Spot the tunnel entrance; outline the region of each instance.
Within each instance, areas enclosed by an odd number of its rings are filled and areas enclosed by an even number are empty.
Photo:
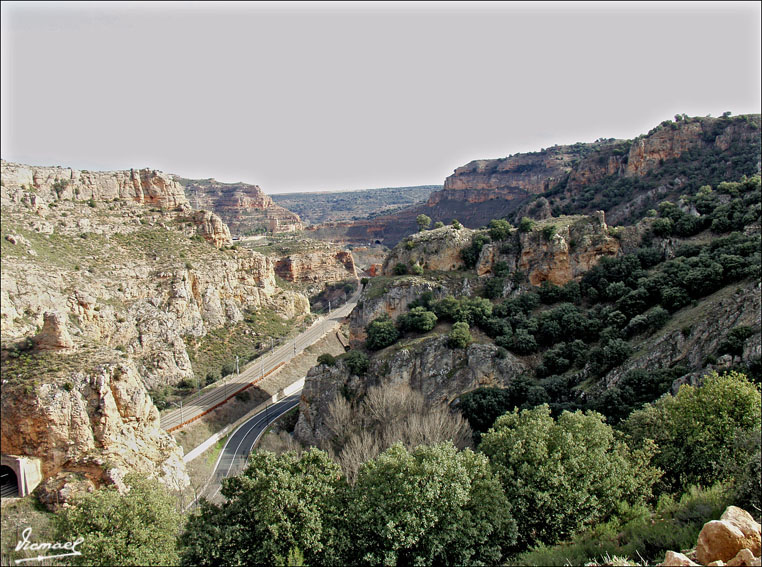
[[[9,467],[5,465],[0,465],[0,498],[19,497],[18,480],[16,473]]]

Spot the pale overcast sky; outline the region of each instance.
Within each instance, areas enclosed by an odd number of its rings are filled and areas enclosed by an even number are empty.
[[[471,161],[603,137],[632,138],[680,112],[696,116],[760,112],[762,46],[759,3],[466,3],[374,4],[246,3],[64,3],[2,2],[2,159],[24,163],[104,170],[149,167],[189,177],[256,183],[268,193],[439,184],[457,167]]]

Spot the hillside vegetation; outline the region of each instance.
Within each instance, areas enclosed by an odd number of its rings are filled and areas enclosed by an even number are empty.
[[[397,210],[426,200],[432,191],[440,189],[438,185],[371,189],[337,192],[320,192],[276,194],[271,196],[275,203],[298,214],[304,222],[312,225],[330,222],[356,220],[372,218],[381,214],[390,214]]]

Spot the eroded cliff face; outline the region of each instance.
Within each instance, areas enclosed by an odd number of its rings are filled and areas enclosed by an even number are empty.
[[[536,286],[545,281],[558,285],[563,285],[580,277],[603,257],[619,255],[621,246],[617,239],[609,235],[603,211],[599,211],[594,217],[566,217],[546,219],[540,223],[529,233],[518,233],[518,250],[505,249],[500,243],[492,243],[483,248],[476,269],[479,276],[492,273],[497,262],[505,261],[511,270],[524,272],[527,276],[530,284]],[[554,229],[549,237],[550,226]]]
[[[4,162],[2,201],[2,288],[0,292],[0,325],[4,344],[34,335],[44,324],[44,313],[54,312],[71,339],[74,350],[93,343],[120,349],[134,360],[147,387],[152,388],[194,377],[186,343],[188,338],[202,338],[212,329],[241,322],[247,312],[269,307],[289,320],[309,313],[309,301],[303,294],[277,288],[273,260],[250,250],[228,248],[229,231],[216,215],[182,206],[180,210],[156,210],[134,200],[86,201],[62,199],[45,189],[47,181],[38,190],[6,181]],[[96,190],[94,194],[104,196],[106,190]]]
[[[105,201],[124,200],[171,209],[188,204],[183,188],[171,176],[155,170],[146,169],[105,172],[92,172],[60,167],[45,167],[31,166],[7,162],[2,160],[3,200],[9,199],[14,200],[13,194],[19,189],[33,192],[34,196],[48,202],[65,199]]]
[[[132,203],[157,207],[162,210],[164,217],[174,217],[180,222],[188,222],[187,227],[218,248],[232,243],[229,230],[218,216],[212,212],[193,209],[186,198],[183,188],[171,175],[149,169],[103,172],[79,171],[71,168],[30,166],[8,162],[2,160],[2,185],[0,192],[3,205],[9,207],[22,207],[30,209],[44,219],[49,208],[56,207],[67,202],[87,202],[92,208],[97,203],[121,202],[122,206]],[[35,222],[43,232],[52,233],[52,228],[47,223]],[[84,215],[80,228],[90,229],[89,219]],[[104,232],[96,226],[92,228],[96,231]]]
[[[292,254],[280,259],[275,262],[275,273],[280,277],[289,282],[314,284],[319,283],[329,283],[350,280],[357,280],[357,273],[352,254],[345,250],[337,250],[332,248],[312,252]]]
[[[319,446],[330,434],[324,424],[330,404],[336,396],[349,395],[354,399],[361,398],[371,386],[383,384],[408,384],[413,390],[421,392],[428,404],[451,403],[462,394],[481,386],[505,386],[527,369],[521,361],[509,354],[502,358],[496,357],[498,349],[493,345],[472,344],[466,349],[450,349],[445,336],[431,336],[385,349],[374,356],[366,376],[360,378],[351,374],[341,360],[333,367],[323,365],[314,367],[307,376],[300,403],[300,415],[294,433],[296,438],[304,444]]]
[[[44,382],[10,377],[4,380],[2,391],[2,424],[0,430],[0,442],[3,454],[15,454],[41,458],[44,481],[41,487],[41,499],[53,508],[64,503],[73,493],[107,484],[115,484],[121,488],[121,479],[131,471],[153,478],[157,478],[172,490],[182,489],[190,483],[182,458],[184,453],[171,436],[160,428],[159,414],[146,391],[134,364],[127,359],[120,362],[101,362],[84,371],[48,373]],[[53,363],[59,361],[58,355],[48,355]],[[105,352],[90,355],[103,360]],[[118,353],[113,353],[105,358],[118,359]]]
[[[190,204],[195,208],[211,210],[218,214],[235,234],[241,235],[251,232],[269,231],[274,233],[301,230],[303,225],[298,215],[278,205],[256,185],[241,183],[221,183],[214,179],[202,180],[193,180],[177,178],[185,189]]]
[[[561,286],[573,279],[577,279],[603,256],[614,256],[620,253],[620,241],[610,235],[603,211],[591,216],[574,216],[545,219],[537,223],[530,232],[521,232],[514,229],[507,240],[489,243],[482,248],[476,268],[477,276],[490,275],[498,262],[506,262],[510,271],[525,272],[531,285],[540,285],[544,280]],[[419,266],[426,271],[454,271],[466,267],[460,252],[470,245],[476,235],[487,235],[488,231],[475,231],[464,228],[443,227],[410,235],[395,247],[386,258],[382,271],[385,276],[393,276],[398,263],[408,267]]]
[[[506,198],[510,199],[543,192],[559,181],[571,170],[575,160],[579,160],[584,153],[592,150],[593,144],[578,144],[571,146],[558,146],[537,152],[525,153],[494,160],[476,160],[454,170],[453,174],[447,178],[442,191],[431,193],[429,204],[434,204],[453,195],[470,203],[482,202],[494,198]],[[460,197],[451,192],[463,192]]]
[[[458,168],[446,179],[442,190],[432,192],[427,203],[406,209],[394,214],[352,223],[338,223],[314,228],[316,238],[343,238],[347,243],[377,240],[390,247],[416,229],[415,219],[420,213],[447,224],[454,218],[470,228],[482,227],[495,218],[518,219],[525,214],[524,208],[538,195],[545,193],[548,198],[555,194],[554,206],[559,207],[568,204],[578,207],[578,199],[590,185],[606,179],[638,179],[691,151],[719,154],[733,148],[756,157],[752,158],[759,172],[760,115],[749,115],[732,118],[689,118],[673,122],[667,121],[649,132],[632,140],[599,139],[595,142],[552,147],[539,151],[490,160],[476,160]],[[660,185],[630,191],[629,198],[612,207],[594,204],[584,210],[589,212],[595,208],[605,208],[612,222],[622,222],[636,209],[656,203],[666,195],[678,197],[686,178],[673,176]]]
[[[475,232],[463,227],[457,229],[451,226],[447,226],[439,228],[412,234],[394,248],[385,259],[382,269],[382,274],[388,276],[395,275],[395,267],[401,263],[408,267],[417,265],[431,271],[451,271],[460,269],[465,266],[460,251],[471,243]]]

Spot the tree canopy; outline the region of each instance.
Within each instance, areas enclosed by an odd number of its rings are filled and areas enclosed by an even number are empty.
[[[650,446],[640,452],[631,452],[626,445],[615,440],[613,429],[604,422],[603,416],[593,412],[564,412],[554,421],[546,404],[531,409],[515,410],[498,418],[493,428],[483,436],[479,449],[488,456],[509,500],[514,508],[514,517],[521,518],[518,541],[521,548],[541,543],[551,544],[568,537],[594,522],[604,520],[615,511],[620,502],[641,502],[650,497],[651,487],[658,475],[648,466]]]
[[[81,556],[70,559],[71,563],[79,565],[173,565],[178,563],[177,537],[181,524],[181,515],[177,512],[175,498],[157,480],[149,480],[136,474],[125,476],[124,482],[130,490],[121,495],[115,486],[110,486],[74,499],[74,507],[63,508],[55,517],[57,536],[60,541],[72,541],[81,537],[84,541],[78,550],[82,552]]]

